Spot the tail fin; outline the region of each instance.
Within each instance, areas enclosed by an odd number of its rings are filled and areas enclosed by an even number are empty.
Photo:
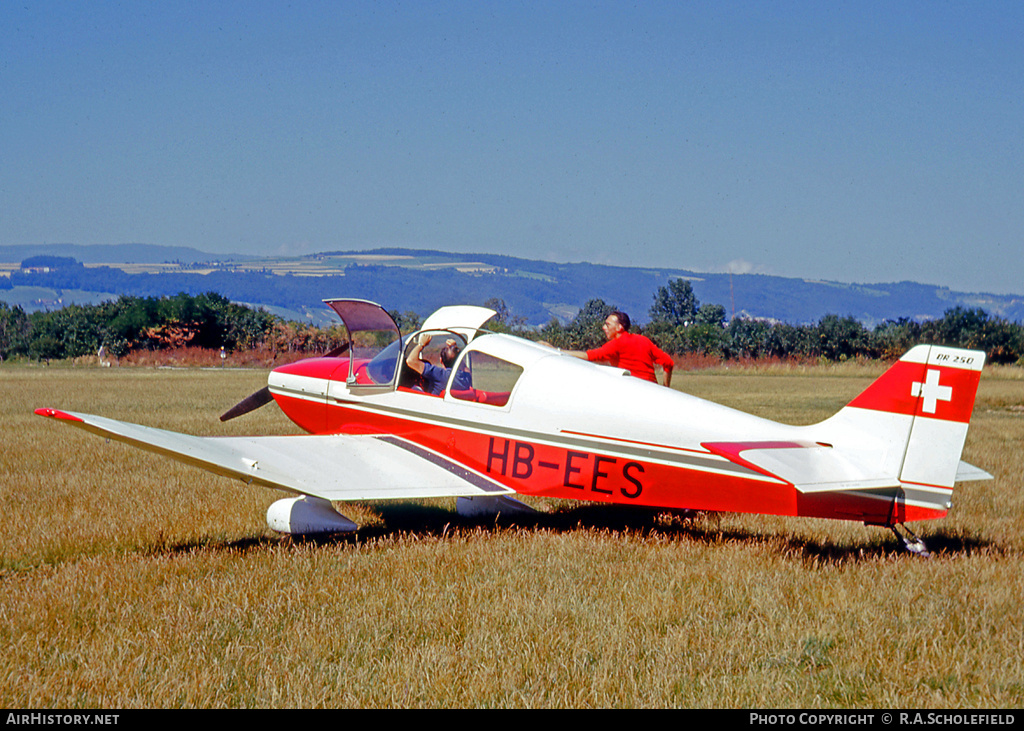
[[[773,440],[701,443],[706,449],[733,462],[791,484],[796,489],[795,515],[864,521],[869,524],[892,526],[912,521],[943,517],[950,507],[952,488],[957,479],[986,479],[986,472],[959,462],[986,355],[980,352],[926,345],[913,348],[849,404],[825,422],[792,428],[783,438]]]
[[[950,488],[954,485],[986,353],[931,345],[920,345],[913,348],[835,417],[836,423],[871,430],[889,442],[889,459],[902,484]]]

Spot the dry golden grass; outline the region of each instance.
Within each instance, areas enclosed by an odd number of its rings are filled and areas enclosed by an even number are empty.
[[[533,525],[475,524],[457,519],[449,502],[347,506],[344,512],[365,526],[354,536],[300,542],[273,534],[265,527],[264,510],[279,494],[233,482],[36,417],[33,408],[53,405],[197,434],[288,433],[294,429],[273,406],[224,425],[215,416],[266,382],[260,371],[5,367],[0,367],[4,440],[0,460],[0,507],[3,511],[0,694],[8,707],[455,707],[1020,707],[1024,698],[1024,484],[1024,388],[1015,372],[985,373],[964,458],[994,473],[996,480],[960,486],[947,519],[915,526],[937,552],[930,560],[901,554],[887,531],[848,523],[738,515],[700,516],[691,520],[559,503]],[[829,415],[863,389],[874,369],[678,374],[676,385],[696,394],[780,420],[808,424]]]

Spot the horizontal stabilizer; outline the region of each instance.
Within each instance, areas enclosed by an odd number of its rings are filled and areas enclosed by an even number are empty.
[[[856,460],[827,444],[797,441],[750,441],[729,443],[703,443],[704,447],[741,465],[791,484],[802,493],[853,489],[896,487],[899,483],[895,476],[881,475],[871,464]]]
[[[514,491],[431,450],[395,436],[349,435],[249,437],[198,437],[90,415],[39,408],[35,414],[61,420],[71,425],[197,466],[220,475],[237,478],[246,482],[336,501],[388,499],[409,499],[458,496],[496,496]]]
[[[979,481],[995,479],[993,475],[980,468],[960,460],[955,478],[955,482]]]

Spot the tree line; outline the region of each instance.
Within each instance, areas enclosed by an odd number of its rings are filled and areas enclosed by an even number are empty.
[[[15,356],[24,356],[34,359],[62,359],[97,354],[101,346],[113,356],[121,357],[134,350],[152,350],[188,346],[211,349],[251,347],[266,341],[278,319],[263,310],[258,310],[234,303],[221,295],[212,292],[196,296],[183,294],[172,297],[145,297],[125,296],[97,305],[69,305],[55,311],[39,311],[27,314],[19,307],[0,303],[0,355],[5,359]]]
[[[657,289],[648,313],[649,321],[640,330],[673,356],[693,353],[730,359],[809,359],[836,361],[858,358],[896,359],[916,343],[930,343],[984,350],[992,363],[1024,363],[1024,327],[977,309],[953,307],[941,318],[920,322],[906,318],[889,320],[869,330],[853,317],[828,314],[815,323],[802,325],[736,318],[727,321],[723,305],[699,303],[688,281],[676,279]],[[197,295],[182,293],[172,297],[125,296],[97,305],[70,305],[58,310],[27,313],[0,301],[0,358],[25,357],[36,360],[63,359],[96,354],[102,346],[111,356],[122,357],[133,351],[188,347],[234,350],[263,348],[276,352],[325,353],[344,339],[344,330],[284,321],[264,310],[237,304],[220,294],[209,292]],[[559,348],[579,350],[597,347],[603,340],[601,325],[613,306],[600,299],[590,299],[569,323],[553,319],[539,328],[530,327],[501,300],[492,298],[483,303],[499,312],[489,328],[545,341]],[[404,334],[415,330],[421,321],[419,313],[392,313]]]
[[[980,308],[952,307],[940,318],[920,322],[907,318],[890,319],[870,330],[853,317],[827,314],[816,323],[797,325],[782,322],[737,318],[727,321],[724,306],[716,304],[700,304],[688,281],[677,279],[657,289],[649,312],[650,322],[639,330],[669,353],[675,355],[694,353],[730,359],[814,359],[834,362],[857,358],[895,360],[912,347],[921,343],[953,346],[986,351],[989,362],[1024,364],[1024,326],[989,314]],[[588,301],[572,322],[564,325],[553,320],[541,329],[543,338],[557,347],[584,349],[596,347],[603,341],[600,325],[613,308],[601,299]]]

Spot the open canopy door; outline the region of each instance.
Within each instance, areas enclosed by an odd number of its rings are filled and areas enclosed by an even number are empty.
[[[398,337],[399,329],[394,320],[379,304],[365,300],[355,299],[326,299],[322,300],[337,313],[342,320],[351,337],[354,332],[365,331],[393,331]]]
[[[492,317],[497,314],[495,310],[483,307],[465,305],[444,306],[427,318],[421,327],[422,330],[449,330],[459,333],[468,341],[472,340],[478,330]]]
[[[398,357],[401,351],[401,334],[393,318],[377,303],[359,299],[324,299],[324,303],[339,315],[348,333],[351,354],[348,379],[349,384],[382,385],[392,382]]]

